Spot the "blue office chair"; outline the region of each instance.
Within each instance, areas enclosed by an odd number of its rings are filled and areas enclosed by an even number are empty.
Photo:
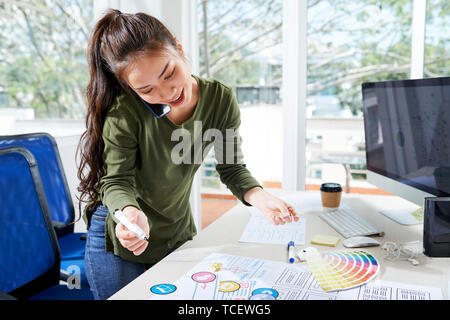
[[[88,283],[84,271],[84,258],[86,233],[74,233],[74,226],[73,222],[75,217],[73,204],[66,178],[55,139],[50,134],[44,133],[33,133],[20,135],[0,136],[0,148],[16,146],[28,149],[33,155],[37,162],[49,209],[52,222],[58,238],[58,242],[61,250],[61,269],[66,270],[72,265],[76,265],[80,268],[83,282]]]
[[[3,296],[7,295],[19,299],[52,299],[63,300],[94,299],[87,285],[71,289],[66,285],[60,285],[60,251],[55,231],[52,224],[47,203],[36,160],[30,152],[24,148],[18,147],[9,147],[0,150],[0,290]]]

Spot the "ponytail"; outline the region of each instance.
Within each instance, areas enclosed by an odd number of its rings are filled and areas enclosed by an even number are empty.
[[[102,137],[102,132],[106,114],[116,98],[127,86],[122,77],[123,71],[137,56],[169,47],[176,48],[176,43],[173,36],[161,22],[155,18],[144,13],[128,14],[123,14],[118,10],[110,9],[95,25],[87,50],[87,55],[90,77],[86,90],[87,104],[87,113],[85,121],[86,130],[82,135],[76,151],[80,156],[80,162],[77,175],[80,181],[78,188],[79,193],[79,210],[81,219],[81,202],[87,202],[86,210],[93,211],[101,202],[99,191],[101,178],[104,174],[103,163],[103,157],[104,145]]]

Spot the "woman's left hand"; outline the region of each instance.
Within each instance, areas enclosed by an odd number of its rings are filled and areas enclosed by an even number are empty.
[[[259,187],[255,187],[246,192],[244,196],[244,200],[261,211],[270,222],[275,225],[283,225],[286,223],[296,222],[299,221],[298,215],[293,207],[284,201],[272,195],[263,189]]]

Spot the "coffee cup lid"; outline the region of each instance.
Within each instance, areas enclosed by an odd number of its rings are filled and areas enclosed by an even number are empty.
[[[340,184],[338,183],[323,183],[320,188],[320,191],[331,192],[341,192],[342,190],[342,188]]]

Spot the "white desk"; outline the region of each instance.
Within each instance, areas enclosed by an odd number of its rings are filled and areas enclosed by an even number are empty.
[[[109,299],[148,299],[150,286],[161,283],[173,283],[211,253],[217,252],[277,261],[287,261],[286,245],[275,245],[244,243],[238,242],[250,216],[248,209],[242,204],[238,204],[209,226],[200,232],[193,240],[186,243],[114,295]],[[413,266],[409,261],[390,261],[383,259],[385,252],[379,247],[363,248],[374,255],[380,261],[381,270],[375,279],[419,285],[437,287],[442,289],[444,299],[448,299],[448,283],[450,279],[450,258],[430,258],[420,254],[418,259],[421,265]],[[382,244],[386,241],[406,242],[418,240],[422,241],[423,224],[408,226],[402,226],[377,212],[382,209],[399,207],[407,202],[401,198],[390,196],[343,194],[343,201],[357,213],[385,231],[385,237],[376,237]],[[318,217],[318,212],[307,212],[304,216],[306,220],[306,237],[304,246],[296,246],[296,250],[306,247],[313,246],[322,252],[327,252],[346,249],[342,244],[343,237]],[[314,234],[324,234],[337,236],[342,239],[336,247],[329,247],[309,244]],[[288,193],[278,190],[269,190],[274,194],[280,196]]]

